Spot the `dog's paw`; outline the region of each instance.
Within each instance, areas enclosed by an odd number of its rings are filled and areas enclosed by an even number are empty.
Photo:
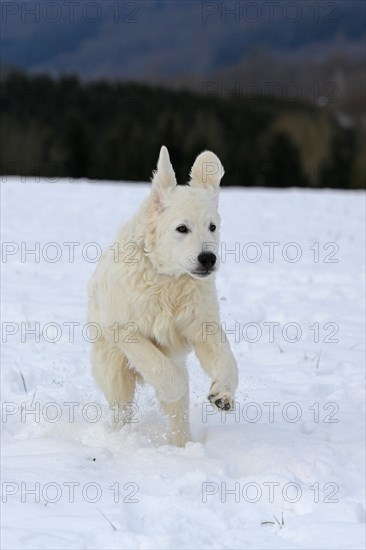
[[[218,384],[214,382],[211,386],[210,392],[208,396],[208,400],[219,409],[226,411],[234,410],[235,406],[235,402],[231,394],[230,391],[225,389],[221,390],[218,388]]]

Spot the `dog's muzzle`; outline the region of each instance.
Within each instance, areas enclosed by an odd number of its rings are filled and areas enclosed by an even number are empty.
[[[216,255],[211,252],[203,252],[198,255],[197,261],[198,259],[198,265],[196,270],[191,274],[200,277],[204,277],[209,275],[215,270],[215,266],[217,259]]]

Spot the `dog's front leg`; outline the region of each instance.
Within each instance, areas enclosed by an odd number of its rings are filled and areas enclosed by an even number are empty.
[[[180,400],[188,391],[188,382],[186,374],[182,368],[178,368],[177,365],[151,342],[137,331],[131,337],[131,323],[119,326],[118,331],[113,331],[114,344],[120,348],[129,360],[130,365],[136,369],[142,376],[145,381],[153,386],[159,400],[165,403],[174,403]],[[112,331],[108,336],[112,337]]]
[[[234,408],[235,391],[238,384],[238,373],[237,364],[224,331],[220,327],[218,331],[210,332],[207,333],[203,330],[195,344],[195,351],[197,356],[204,371],[210,376],[212,381],[208,397],[209,401],[221,409],[226,410],[230,410]],[[218,323],[212,323],[213,326],[217,327]]]

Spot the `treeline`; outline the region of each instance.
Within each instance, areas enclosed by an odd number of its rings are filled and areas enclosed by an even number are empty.
[[[341,126],[332,114],[311,104],[265,99],[222,99],[186,91],[175,91],[145,85],[102,81],[82,84],[76,77],[62,77],[56,80],[46,76],[30,76],[14,72],[1,79],[0,169],[2,174],[36,176],[145,181],[149,179],[162,144],[167,145],[180,183],[186,182],[194,157],[204,149],[211,149],[221,158],[226,170],[223,185],[286,187],[297,186],[355,188],[364,186],[365,175],[362,163],[362,140],[356,128]]]

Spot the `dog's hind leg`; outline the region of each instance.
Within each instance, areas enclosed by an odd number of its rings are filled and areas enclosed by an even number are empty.
[[[136,405],[134,402],[136,383],[139,377],[135,371],[129,368],[129,363],[127,358],[123,352],[104,338],[102,338],[93,344],[91,356],[92,370],[95,380],[102,390],[109,403],[112,413],[112,423],[114,427],[118,427],[131,420],[131,415],[136,409]]]

